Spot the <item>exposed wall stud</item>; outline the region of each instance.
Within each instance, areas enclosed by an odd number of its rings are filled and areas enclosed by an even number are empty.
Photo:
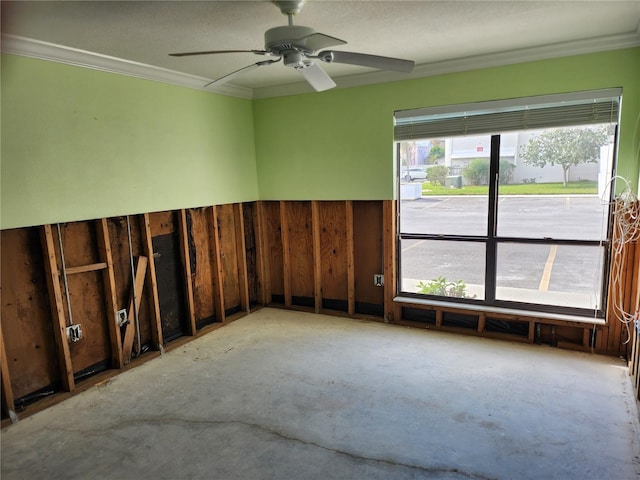
[[[147,276],[147,291],[151,293],[150,300],[152,313],[151,326],[151,331],[152,339],[157,349],[162,353],[164,349],[163,335],[162,332],[157,283],[153,248],[149,214],[145,212],[140,219],[141,223],[141,232],[143,239],[143,250],[148,260],[149,273]]]
[[[102,262],[107,264],[107,269],[103,271],[103,277],[108,324],[111,349],[112,366],[115,368],[122,368],[123,364],[122,345],[120,329],[113,320],[118,309],[117,305],[115,279],[110,241],[109,236],[108,226],[106,218],[96,221],[99,252],[100,258]]]
[[[318,201],[311,201],[312,221],[313,267],[314,291],[314,309],[317,314],[322,308],[322,299],[323,295],[322,290],[322,257],[321,250],[320,229],[319,208]]]
[[[212,245],[211,245],[214,263],[214,269],[213,273],[214,279],[214,289],[216,316],[216,320],[220,322],[225,322],[225,304],[223,282],[224,275],[221,254],[219,223],[217,207],[214,205],[212,208],[212,217],[213,239]]]
[[[188,234],[188,228],[185,209],[179,210],[179,232],[180,256],[183,266],[185,291],[187,311],[187,327],[190,335],[196,335],[196,329],[195,310],[193,294],[192,277],[190,256]]]
[[[271,303],[270,257],[267,243],[264,207],[264,203],[259,200],[256,204],[257,219],[256,217],[256,239],[257,257],[260,286],[260,297],[263,305],[267,305]]]
[[[13,394],[8,367],[4,343],[4,339],[2,335],[2,328],[0,323],[0,373],[2,385],[2,390],[4,402],[2,406],[11,420],[13,424],[19,419],[15,412],[15,407]]]
[[[284,292],[284,297],[285,307],[290,308],[292,305],[291,282],[291,259],[289,244],[289,231],[287,217],[287,202],[280,201],[281,236],[283,252],[283,270]]]
[[[384,267],[384,275],[388,280],[384,285],[384,311],[386,320],[392,323],[396,320],[400,320],[400,306],[393,301],[396,295],[396,281],[397,277],[396,252],[396,202],[393,200],[385,200],[383,203],[383,245]]]
[[[347,290],[348,313],[350,315],[355,315],[355,276],[354,243],[353,209],[353,202],[349,200],[345,202],[346,231],[347,267]]]
[[[244,211],[241,202],[234,204],[234,216],[236,247],[236,255],[238,260],[237,264],[240,301],[240,306],[242,311],[250,312],[250,308],[249,289],[247,271],[247,264],[246,245],[244,223]]]
[[[60,369],[63,390],[72,391],[75,389],[75,383],[69,347],[66,336],[66,321],[63,304],[62,295],[58,275],[58,269],[51,225],[43,225],[41,232],[41,236],[43,247],[45,271],[51,309],[54,335],[57,347],[58,362]]]

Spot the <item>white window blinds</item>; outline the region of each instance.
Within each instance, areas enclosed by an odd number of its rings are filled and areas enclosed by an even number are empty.
[[[395,112],[395,120],[394,137],[396,141],[406,140],[495,133],[507,131],[591,124],[617,123],[619,113],[622,89],[617,88],[604,90],[503,100],[399,111]]]

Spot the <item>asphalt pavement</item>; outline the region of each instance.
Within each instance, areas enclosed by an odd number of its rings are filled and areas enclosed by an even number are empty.
[[[497,259],[497,295],[500,299],[565,305],[574,307],[597,308],[600,297],[603,248],[596,246],[521,244],[499,243]],[[607,206],[596,195],[564,196],[506,196],[501,198],[497,211],[498,237],[570,239],[598,241],[605,238],[607,228],[606,219]],[[416,291],[418,281],[427,281],[442,276],[451,281],[464,280],[469,294],[481,299],[483,295],[485,256],[483,243],[435,240],[403,240],[401,247],[401,273],[404,291]],[[445,196],[439,197],[423,197],[419,199],[401,202],[400,232],[405,233],[426,233],[444,235],[487,235],[487,196]]]

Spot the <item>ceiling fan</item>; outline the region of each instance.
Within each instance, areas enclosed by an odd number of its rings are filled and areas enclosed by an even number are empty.
[[[332,46],[343,45],[347,43],[343,40],[317,32],[312,28],[293,24],[293,16],[300,12],[306,0],[295,0],[291,1],[273,1],[280,9],[283,14],[288,16],[288,25],[272,28],[265,32],[265,45],[264,50],[224,50],[172,53],[168,55],[178,57],[227,53],[251,53],[275,58],[263,60],[228,74],[209,83],[205,87],[226,83],[239,75],[259,67],[270,65],[283,60],[284,65],[296,69],[316,91],[323,91],[336,87],[335,83],[328,74],[312,60],[318,60],[328,63],[338,63],[355,65],[406,73],[410,73],[415,65],[415,61],[359,53],[329,50],[323,50]]]

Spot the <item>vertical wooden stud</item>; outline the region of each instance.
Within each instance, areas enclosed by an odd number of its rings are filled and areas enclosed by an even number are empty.
[[[183,266],[186,301],[187,305],[187,312],[188,320],[187,322],[189,334],[193,336],[197,334],[195,315],[195,310],[193,294],[192,276],[189,246],[188,227],[187,223],[186,210],[182,208],[179,213],[179,230],[180,252],[180,256]]]
[[[535,330],[536,322],[532,320],[530,320],[528,326],[529,326],[527,338],[530,343],[533,343],[535,340]]]
[[[442,326],[443,318],[443,312],[441,309],[437,309],[436,312],[436,327],[439,328]]]
[[[213,274],[214,278],[214,296],[216,315],[218,321],[223,322],[225,321],[225,315],[224,294],[223,283],[224,275],[221,255],[222,255],[221,249],[218,216],[217,208],[214,204],[212,208],[212,217],[213,239],[211,247],[213,250],[214,270]]]
[[[11,384],[7,361],[6,354],[2,332],[1,321],[0,324],[0,373],[2,385],[2,390],[4,394],[4,404],[3,406],[12,422],[16,422],[18,418],[15,412],[15,407],[13,394],[13,390]]]
[[[261,284],[260,292],[262,305],[267,305],[271,303],[271,289],[270,270],[269,261],[270,263],[269,248],[267,243],[266,226],[266,221],[264,211],[264,205],[261,200],[256,203],[256,213],[257,217],[256,224],[256,228],[257,240],[256,238],[258,270]]]
[[[123,360],[125,364],[129,364],[131,360],[134,337],[136,329],[136,321],[140,321],[136,316],[136,311],[140,312],[140,307],[142,298],[148,263],[147,257],[140,255],[137,260],[137,264],[135,268],[135,275],[132,281],[132,289],[128,306],[128,322],[126,326],[123,342]],[[136,294],[135,299],[133,294],[134,290]]]
[[[346,229],[347,267],[347,290],[348,311],[349,315],[355,315],[355,267],[354,238],[353,215],[353,202],[349,200],[345,202]]]
[[[97,230],[97,236],[100,258],[102,262],[107,264],[107,268],[103,272],[103,280],[105,292],[105,300],[107,312],[106,316],[107,318],[111,350],[111,359],[113,368],[122,368],[123,362],[122,345],[120,327],[116,322],[116,313],[118,309],[117,303],[115,279],[111,247],[107,222],[107,218],[102,218],[96,222]]]
[[[147,292],[151,292],[151,309],[152,313],[151,326],[151,331],[152,339],[157,348],[160,352],[164,351],[163,345],[164,345],[161,323],[161,317],[159,303],[154,253],[153,248],[149,214],[145,213],[141,218],[141,231],[143,239],[143,248],[148,260],[149,275],[147,277]]]
[[[69,347],[66,334],[66,320],[58,275],[58,270],[53,237],[51,225],[43,225],[41,232],[41,236],[43,247],[47,286],[50,302],[52,316],[54,336],[57,348],[57,353],[61,379],[63,389],[67,391],[73,391],[75,388],[75,383]]]
[[[322,307],[322,279],[321,250],[319,210],[318,201],[311,201],[312,217],[312,227],[313,263],[314,291],[314,302],[315,312],[319,313]]]
[[[284,295],[285,307],[289,309],[292,305],[291,282],[291,266],[289,242],[289,231],[287,217],[287,206],[285,201],[280,201],[280,207],[281,229],[283,253],[283,269]]]
[[[389,322],[393,322],[400,319],[400,307],[392,301],[396,295],[397,272],[396,259],[396,202],[393,200],[383,200],[383,245],[384,267],[384,312],[385,320]]]
[[[485,329],[486,321],[486,316],[483,312],[478,315],[478,320],[477,333],[479,334],[483,334]]]
[[[246,244],[244,224],[244,210],[241,202],[234,204],[234,217],[236,244],[236,250],[238,270],[238,278],[240,298],[240,306],[243,311],[250,312],[249,287],[248,282],[247,265]]]

